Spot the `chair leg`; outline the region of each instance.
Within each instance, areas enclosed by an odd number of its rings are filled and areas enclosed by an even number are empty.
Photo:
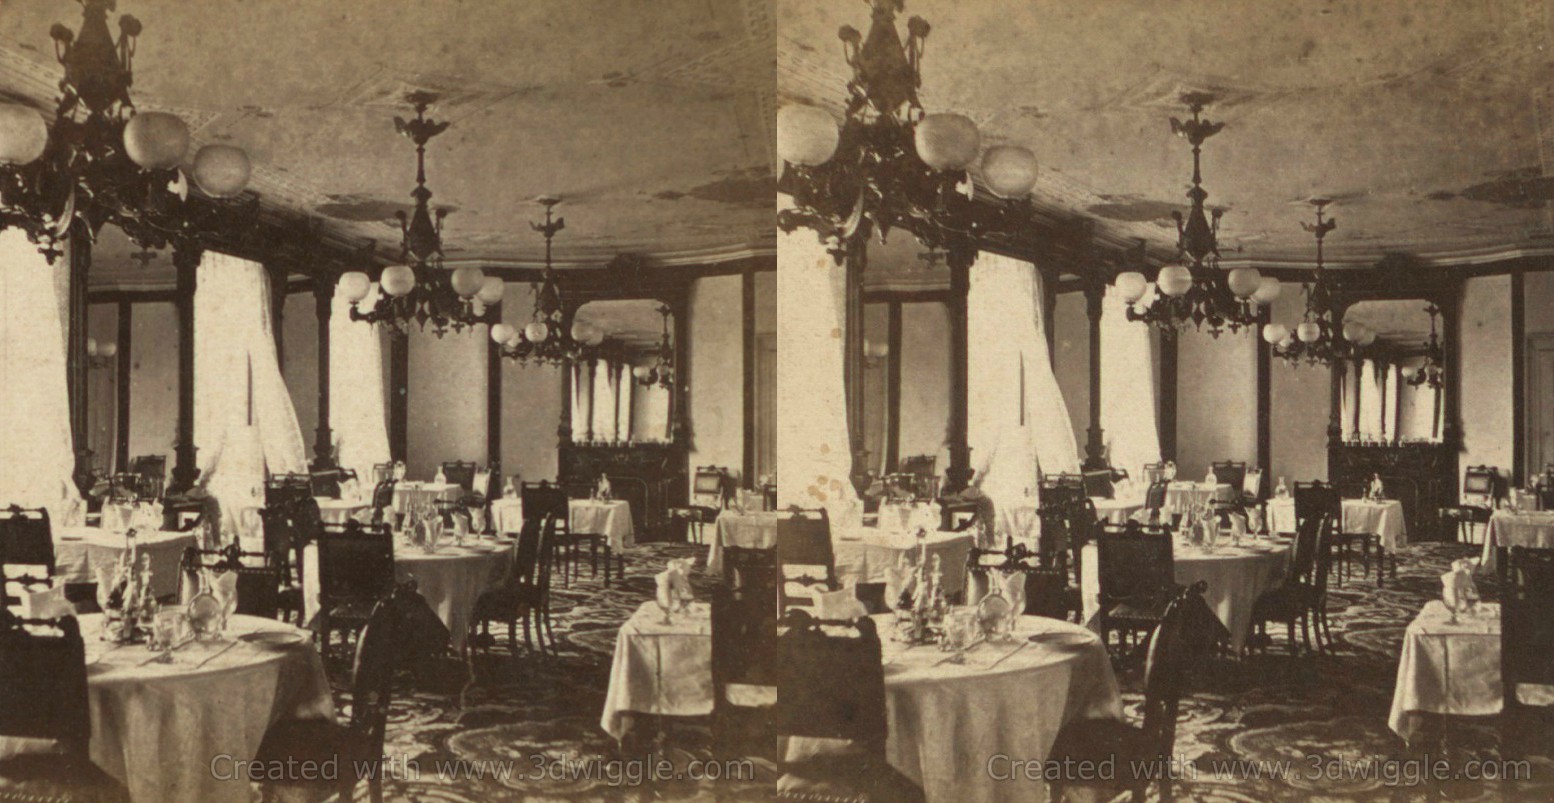
[[[1295,619],[1291,618],[1286,622],[1287,628],[1287,634],[1290,656],[1297,656],[1299,647],[1296,637],[1295,626]]]
[[[1384,545],[1378,541],[1375,546],[1377,554],[1377,588],[1384,588],[1387,561],[1386,560],[1386,550]]]
[[[589,541],[590,549],[591,577],[597,578],[598,573],[598,564],[599,540],[594,537],[590,537]]]
[[[1302,635],[1302,642],[1307,653],[1310,654],[1314,652],[1312,645],[1311,636],[1309,626],[1309,618],[1305,615],[1300,616],[1300,624]]]
[[[604,552],[605,573],[604,580],[604,586],[608,589],[611,585],[611,581],[612,567],[614,562],[613,557],[613,548],[608,544],[604,544],[603,548]]]

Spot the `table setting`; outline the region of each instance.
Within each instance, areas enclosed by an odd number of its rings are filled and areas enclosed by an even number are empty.
[[[92,726],[90,757],[94,763],[126,784],[134,800],[249,801],[251,793],[247,780],[228,782],[212,776],[211,762],[220,755],[240,761],[254,758],[267,727],[283,718],[334,718],[334,707],[323,665],[307,631],[273,620],[248,616],[208,617],[198,595],[193,606],[155,607],[151,627],[124,639],[112,615],[94,614],[78,617],[86,650],[88,692]],[[0,737],[0,757],[48,748],[48,743]]]
[[[1348,533],[1371,533],[1380,537],[1382,544],[1389,552],[1407,544],[1407,528],[1401,501],[1374,496],[1367,498],[1350,498],[1341,501],[1342,531]],[[1296,531],[1295,505],[1293,497],[1285,496],[1272,498],[1266,503],[1268,532],[1291,534]]]
[[[1253,604],[1262,593],[1278,585],[1287,570],[1293,547],[1290,539],[1248,535],[1244,516],[1232,515],[1230,529],[1220,527],[1215,516],[1199,513],[1191,515],[1174,537],[1173,558],[1176,583],[1186,586],[1202,581],[1208,584],[1204,600],[1230,632],[1232,649],[1242,649],[1251,624],[1250,618]],[[1096,547],[1092,544],[1084,547],[1081,583],[1084,621],[1093,622],[1099,610],[1099,567]]]
[[[1520,510],[1505,508],[1495,510],[1491,515],[1484,537],[1480,564],[1484,571],[1494,570],[1498,564],[1500,551],[1515,546],[1538,548],[1554,548],[1554,511]]]

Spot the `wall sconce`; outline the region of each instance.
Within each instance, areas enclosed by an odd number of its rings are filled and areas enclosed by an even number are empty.
[[[89,368],[104,369],[114,365],[115,359],[118,352],[118,342],[111,341],[100,344],[93,338],[87,338],[86,349]]]

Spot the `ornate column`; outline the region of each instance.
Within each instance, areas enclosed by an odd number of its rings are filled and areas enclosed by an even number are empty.
[[[199,476],[194,435],[194,406],[195,402],[194,369],[195,358],[194,305],[197,288],[197,270],[203,255],[203,246],[187,241],[180,241],[174,245],[172,259],[176,272],[175,302],[178,322],[178,403],[175,442],[175,460],[171,475],[170,494],[183,493],[193,488]]]
[[[487,407],[487,463],[498,476],[496,488],[501,489],[500,470],[502,447],[502,431],[501,427],[502,407],[502,364],[501,348],[489,335],[490,328],[501,321],[501,302],[487,306],[488,324],[487,335],[484,339],[486,347]]]
[[[407,460],[408,443],[409,337],[407,333],[395,330],[390,335],[390,376],[388,422],[391,457],[397,461]]]
[[[1105,286],[1097,276],[1086,282],[1084,290],[1088,323],[1089,345],[1089,424],[1082,467],[1087,470],[1096,470],[1108,468],[1105,452],[1104,432],[1101,421],[1102,413],[1102,387],[1101,374],[1102,368],[1101,327]]]
[[[68,314],[66,362],[70,429],[75,460],[73,478],[78,488],[83,492],[89,490],[92,452],[89,448],[87,358],[86,352],[88,303],[87,284],[92,258],[92,245],[89,230],[79,220],[71,226],[69,241]]]
[[[1263,470],[1264,489],[1268,487],[1271,473],[1271,367],[1272,347],[1260,335],[1263,329],[1271,320],[1271,308],[1265,305],[1261,308],[1255,332],[1256,353],[1255,358],[1257,405],[1257,466]]]
[[[1178,350],[1178,338],[1176,333],[1164,333],[1159,334],[1158,349],[1160,367],[1159,436],[1162,460],[1175,461],[1177,453]]]
[[[315,274],[314,287],[315,312],[317,319],[317,395],[317,426],[315,431],[314,456],[312,467],[316,472],[336,468],[331,425],[331,389],[330,384],[331,322],[336,276],[329,271],[321,271]]]
[[[951,368],[950,387],[949,464],[945,473],[944,494],[957,493],[970,485],[974,472],[971,463],[971,448],[968,443],[969,431],[969,393],[968,312],[969,272],[976,259],[976,248],[967,242],[950,246],[947,262],[950,272],[950,292],[948,304],[950,323],[950,358]]]
[[[885,411],[887,426],[885,449],[886,470],[893,473],[899,469],[901,389],[903,328],[902,327],[903,315],[902,302],[893,299],[888,306],[888,322],[886,368]]]
[[[129,462],[130,392],[132,362],[131,358],[132,336],[132,303],[126,300],[118,302],[117,339],[116,423],[115,427],[116,437],[114,466],[116,471],[127,470]]]
[[[863,319],[862,282],[867,263],[868,226],[848,241],[844,270],[844,311],[843,324],[845,409],[851,459],[851,480],[859,496],[866,492],[869,482],[868,462],[864,447],[863,420]]]
[[[673,337],[675,390],[670,397],[672,436],[674,443],[682,449],[688,448],[691,431],[688,413],[690,405],[688,399],[690,391],[689,348],[690,324],[688,313],[688,286],[678,291],[670,304],[673,321]]]
[[[755,384],[756,338],[755,328],[756,296],[754,263],[748,263],[741,274],[741,300],[742,322],[741,338],[742,372],[742,439],[741,488],[755,489],[756,421],[756,389]]]

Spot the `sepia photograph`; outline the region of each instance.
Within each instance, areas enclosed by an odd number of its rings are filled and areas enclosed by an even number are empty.
[[[0,0],[0,801],[926,801],[1536,801],[1554,796],[1554,130],[1554,0],[33,0]]]

